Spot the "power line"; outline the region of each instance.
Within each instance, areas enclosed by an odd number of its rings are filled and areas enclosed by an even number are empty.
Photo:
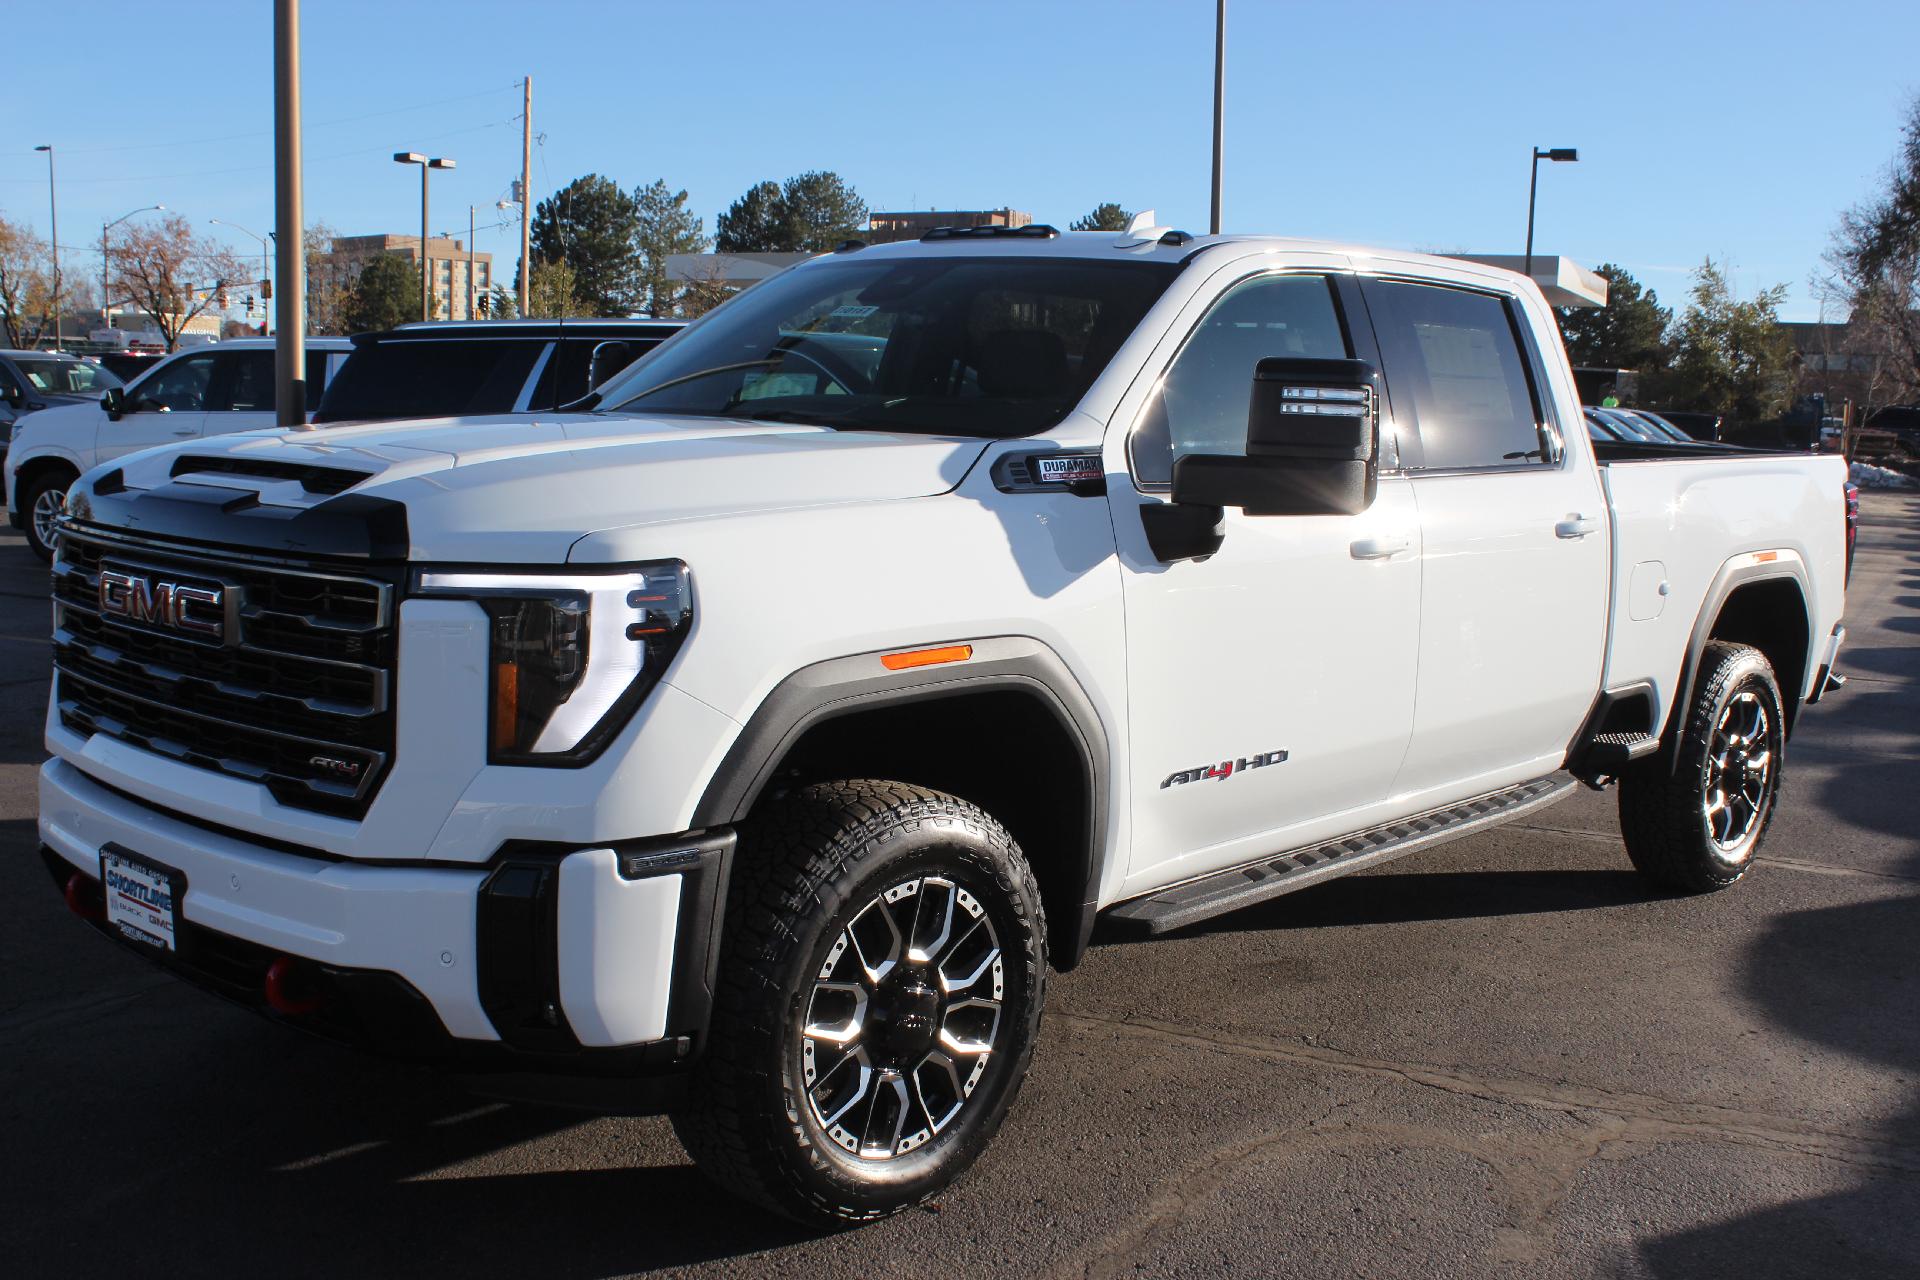
[[[191,139],[98,147],[61,148],[62,155],[99,154],[196,146],[272,135],[269,129]],[[306,129],[323,128],[400,114],[418,110],[494,96],[503,90],[496,89],[362,114],[306,123]],[[505,88],[516,91],[520,86],[518,79]],[[0,154],[31,155],[30,151],[0,153]]]

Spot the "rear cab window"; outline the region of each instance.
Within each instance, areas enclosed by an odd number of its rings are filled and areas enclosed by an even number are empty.
[[[1535,362],[1509,301],[1499,296],[1445,285],[1371,279],[1361,285],[1381,350],[1383,366],[1403,443],[1403,463],[1409,471],[1448,471],[1511,468],[1556,463],[1560,449],[1542,403]]]

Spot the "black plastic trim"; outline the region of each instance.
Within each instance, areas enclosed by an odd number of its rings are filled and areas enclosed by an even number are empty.
[[[305,561],[316,558],[374,561],[405,561],[411,546],[405,505],[394,500],[349,492],[304,508],[265,505],[253,488],[226,488],[207,475],[195,480],[175,479],[150,489],[127,489],[121,468],[82,476],[69,491],[67,519],[83,530],[136,533],[142,538],[165,538],[201,544],[201,548],[296,556]]]
[[[755,711],[712,777],[693,815],[694,828],[730,825],[744,820],[790,749],[811,728],[830,719],[883,706],[1004,689],[1026,692],[1041,700],[1075,740],[1089,800],[1085,846],[1073,853],[1080,917],[1051,932],[1049,959],[1056,969],[1070,969],[1084,953],[1093,928],[1101,867],[1107,852],[1107,816],[1111,775],[1108,741],[1091,700],[1060,656],[1038,639],[1022,636],[932,638],[931,643],[973,645],[973,657],[965,663],[888,671],[877,652],[824,661],[798,670],[780,682]]]

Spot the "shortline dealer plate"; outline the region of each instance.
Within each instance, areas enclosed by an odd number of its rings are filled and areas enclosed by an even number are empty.
[[[139,857],[110,844],[100,851],[101,879],[107,921],[130,940],[170,952],[178,951],[179,902],[184,895],[184,877],[178,872]]]

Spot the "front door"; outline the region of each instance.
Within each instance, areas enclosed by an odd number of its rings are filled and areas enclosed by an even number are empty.
[[[1411,803],[1443,803],[1557,770],[1599,687],[1606,640],[1609,561],[1605,500],[1569,387],[1556,396],[1517,298],[1497,293],[1371,278],[1363,286],[1405,452],[1403,457],[1423,532],[1419,673],[1412,739],[1394,791]]]
[[[1224,543],[1207,560],[1161,563],[1147,547],[1140,510],[1164,501],[1174,459],[1182,454],[1243,452],[1255,365],[1264,357],[1374,357],[1369,334],[1343,321],[1361,305],[1350,279],[1320,274],[1251,275],[1191,305],[1174,330],[1185,336],[1136,422],[1125,454],[1109,445],[1108,472],[1123,576],[1128,652],[1132,846],[1129,886],[1157,884],[1226,867],[1363,824],[1355,814],[1384,798],[1400,765],[1411,727],[1420,612],[1420,533],[1411,486],[1398,474],[1383,474],[1373,507],[1358,516],[1252,517],[1228,508]]]
[[[97,439],[96,464],[147,448],[199,436],[205,424],[217,353],[203,350],[164,362],[126,390],[125,399],[128,409],[118,421],[103,421]]]

